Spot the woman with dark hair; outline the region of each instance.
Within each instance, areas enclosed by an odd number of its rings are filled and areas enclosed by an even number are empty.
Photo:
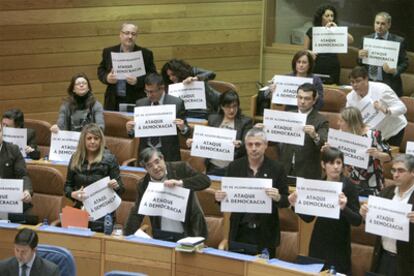
[[[312,28],[309,28],[305,35],[304,42],[304,48],[310,51],[312,55],[315,60],[315,65],[313,69],[314,74],[319,74],[328,75],[331,77],[324,79],[324,83],[329,84],[339,84],[340,74],[340,65],[339,60],[337,54],[331,53],[323,53],[319,54],[312,52]],[[337,27],[338,14],[334,6],[328,4],[324,4],[317,9],[314,15],[313,24],[314,27],[319,27],[323,26],[328,27]],[[353,44],[353,39],[352,35],[348,33],[348,44]]]
[[[90,123],[97,123],[103,131],[104,127],[103,106],[96,100],[92,92],[91,84],[85,73],[77,73],[72,78],[67,91],[68,96],[64,101],[60,108],[57,123],[51,127],[51,132],[57,132],[60,130],[77,131],[81,131],[84,126]]]
[[[368,168],[364,169],[352,166],[347,166],[348,171],[352,182],[358,186],[361,195],[377,195],[382,189],[384,185],[384,179],[382,165],[383,162],[387,162],[391,160],[391,154],[389,145],[382,139],[381,132],[378,130],[372,129],[368,126],[364,124],[360,110],[354,107],[347,107],[342,110],[340,119],[339,120],[339,124],[340,130],[354,134],[363,136],[370,137],[372,141],[372,146],[368,151],[370,156],[369,159]]]
[[[317,217],[314,226],[309,247],[309,256],[315,258],[321,259],[325,261],[325,270],[334,265],[337,271],[349,275],[351,274],[351,226],[357,226],[361,224],[362,218],[359,212],[359,206],[358,192],[356,188],[348,178],[343,175],[344,161],[344,156],[342,152],[335,148],[325,148],[321,157],[321,165],[324,172],[326,181],[342,182],[342,191],[339,195],[338,201],[340,209],[340,215],[339,219],[335,219],[322,217]],[[295,206],[297,199],[297,190],[288,197],[291,206]],[[305,215],[299,215],[301,219],[308,223],[313,221],[316,217]]]
[[[82,207],[85,196],[84,188],[105,177],[109,176],[110,180],[107,185],[120,195],[124,190],[122,181],[120,175],[120,169],[116,158],[110,151],[105,149],[105,139],[101,127],[93,123],[85,126],[82,130],[77,148],[75,152],[72,156],[69,163],[66,182],[64,188],[64,192],[66,197],[74,201],[74,207],[78,208]],[[111,215],[115,216],[115,212]]]
[[[235,147],[234,158],[235,159],[242,157],[245,153],[243,143],[244,136],[252,126],[252,119],[243,115],[240,106],[240,100],[236,91],[229,90],[220,95],[220,110],[218,114],[210,114],[208,118],[208,126],[229,129],[237,130],[236,139],[234,142]],[[224,176],[227,167],[231,161],[218,160],[214,159],[206,159],[207,170],[207,174]],[[187,139],[187,145],[191,148],[192,139]]]
[[[207,110],[197,109],[187,110],[187,116],[194,118],[200,118],[207,119],[209,114],[218,111],[219,99],[220,93],[216,91],[207,84],[208,80],[213,80],[216,75],[214,72],[201,69],[202,68],[193,67],[183,60],[176,59],[172,59],[163,65],[161,72],[164,82],[166,86],[166,90],[168,91],[168,85],[182,82],[187,85],[193,81],[205,81],[205,90],[207,106]]]

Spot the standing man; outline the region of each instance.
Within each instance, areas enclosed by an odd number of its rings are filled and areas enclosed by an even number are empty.
[[[176,186],[190,189],[190,194],[188,199],[185,218],[185,222],[182,222],[158,216],[150,216],[151,225],[153,229],[177,233],[183,237],[192,236],[200,236],[207,237],[207,226],[204,215],[194,191],[198,191],[203,190],[209,187],[211,183],[209,177],[194,170],[185,162],[165,162],[163,155],[154,148],[147,148],[141,152],[142,166],[146,169],[147,173],[142,180],[137,183],[137,196],[135,204],[131,209],[125,228],[125,235],[133,234],[141,225],[144,215],[138,214],[138,212],[141,200],[148,186],[149,182],[157,182],[167,187],[172,187]]]
[[[14,243],[14,251],[15,257],[0,261],[0,275],[5,276],[21,276],[38,275],[59,276],[60,272],[58,266],[55,264],[36,255],[36,250],[38,243],[38,236],[35,231],[27,228],[22,228],[16,235]]]
[[[368,38],[400,42],[399,56],[398,57],[397,68],[390,68],[387,62],[382,66],[375,66],[367,65],[370,80],[375,81],[382,82],[390,86],[394,90],[398,97],[403,96],[403,89],[402,85],[401,74],[407,70],[409,62],[406,52],[406,44],[404,38],[388,32],[391,26],[391,15],[386,12],[381,12],[376,15],[374,25],[375,32],[364,37]],[[368,57],[369,54],[367,50],[361,49],[358,53],[360,59]]]
[[[144,88],[144,82],[145,76],[135,77],[129,76],[124,80],[117,80],[117,77],[113,70],[111,52],[115,52],[116,53],[142,51],[146,74],[156,72],[156,68],[153,59],[153,52],[147,49],[134,44],[138,34],[138,28],[136,25],[129,23],[123,23],[120,32],[120,43],[121,44],[104,49],[102,55],[102,60],[99,65],[97,70],[98,76],[101,82],[107,85],[104,102],[104,109],[119,111],[119,103],[127,103],[134,104],[136,100],[145,97]]]
[[[297,102],[298,108],[297,113],[307,114],[306,124],[304,128],[305,136],[305,141],[303,146],[282,143],[280,147],[281,156],[281,160],[284,166],[286,174],[290,176],[301,177],[311,179],[321,179],[320,152],[321,148],[327,140],[327,135],[329,128],[329,121],[323,116],[322,116],[314,106],[317,101],[317,91],[314,85],[309,83],[305,83],[298,87],[297,92]]]
[[[347,96],[347,101],[346,106],[358,107],[361,100],[366,97],[370,98],[374,105],[374,108],[385,114],[385,118],[376,127],[377,130],[381,131],[383,139],[391,145],[397,146],[399,147],[402,141],[404,135],[404,131],[407,124],[407,120],[404,115],[407,111],[406,107],[391,88],[387,84],[369,81],[367,69],[361,66],[357,66],[350,72],[350,82],[353,89]]]
[[[23,205],[23,213],[28,214],[32,207],[32,200],[33,190],[31,181],[27,174],[26,164],[24,159],[17,145],[3,141],[3,127],[0,123],[0,178],[9,179],[23,179],[23,193],[22,197]]]
[[[388,276],[414,276],[414,155],[399,155],[394,159],[391,171],[395,185],[388,186],[382,190],[379,196],[396,201],[413,205],[413,210],[407,214],[410,222],[409,231],[409,241],[407,242],[380,236],[378,236],[376,241],[371,269],[374,272]],[[360,207],[360,214],[365,218],[369,210],[366,203]]]
[[[250,252],[256,254],[260,252],[264,249],[267,249],[271,258],[275,256],[276,247],[280,244],[280,230],[278,212],[278,208],[289,207],[288,196],[288,187],[286,183],[286,175],[282,166],[278,163],[266,157],[265,152],[267,145],[266,133],[261,128],[252,128],[246,133],[245,140],[245,144],[247,155],[234,161],[229,164],[226,177],[235,177],[266,178],[272,179],[272,188],[266,189],[266,193],[272,200],[272,210],[270,214],[242,213],[232,213],[230,219],[229,244],[229,250],[233,250],[232,246],[233,242],[248,244],[254,247],[256,252]],[[227,197],[226,193],[222,191],[216,191],[215,198],[219,203]]]
[[[165,93],[165,86],[162,77],[156,73],[150,73],[145,79],[145,90],[147,97],[139,100],[135,103],[137,107],[144,106],[151,106],[173,104],[176,106],[176,114],[177,118],[174,122],[178,129],[177,135],[165,136],[156,136],[144,138],[141,138],[139,144],[139,152],[148,147],[155,147],[162,153],[166,161],[181,161],[180,152],[179,134],[184,135],[189,134],[190,130],[185,120],[185,112],[184,103],[180,98],[169,95]],[[134,131],[135,121],[128,121],[126,124],[127,132],[130,137],[134,137]]]

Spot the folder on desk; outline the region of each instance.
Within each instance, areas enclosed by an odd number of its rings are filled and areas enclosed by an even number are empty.
[[[62,209],[62,219],[61,217],[62,223],[62,227],[67,227],[72,226],[77,227],[88,228],[88,226],[89,214],[85,211],[75,208],[68,206],[67,206]]]

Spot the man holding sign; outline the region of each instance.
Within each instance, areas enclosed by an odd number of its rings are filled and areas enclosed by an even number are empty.
[[[185,135],[189,134],[190,130],[185,120],[185,110],[183,101],[179,98],[169,95],[165,93],[165,86],[162,77],[156,73],[150,73],[145,79],[145,90],[147,97],[139,100],[135,103],[137,107],[144,107],[168,105],[175,105],[176,118],[173,122],[181,135]],[[139,148],[139,152],[149,147],[154,147],[161,151],[166,161],[177,161],[181,160],[180,153],[180,147],[178,134],[173,135],[144,137],[140,138]],[[126,124],[126,128],[129,136],[134,137],[135,133],[134,129],[136,122],[134,121],[128,121]],[[160,125],[170,125],[159,121],[163,119],[159,118],[152,123]],[[157,130],[154,130],[154,135],[157,135]]]
[[[145,74],[137,77],[131,76],[127,76],[126,79],[118,79],[113,67],[111,53],[119,53],[142,52],[143,61],[146,74],[156,72],[156,68],[153,59],[153,53],[148,49],[139,46],[134,43],[137,37],[138,28],[136,25],[129,23],[123,23],[119,35],[121,44],[104,49],[102,53],[102,60],[99,65],[97,71],[99,80],[107,86],[105,94],[104,107],[105,110],[119,110],[119,103],[125,103],[134,104],[136,100],[145,97],[144,88],[144,84]]]
[[[27,174],[26,165],[25,161],[19,149],[16,145],[3,141],[3,127],[0,123],[0,179],[23,179],[23,193],[21,199],[23,202],[23,213],[28,213],[32,207],[31,201],[32,201],[33,190],[31,181]]]
[[[271,258],[275,257],[275,249],[280,243],[280,230],[279,223],[278,208],[288,207],[289,204],[287,199],[288,193],[288,187],[286,183],[286,176],[282,166],[275,161],[268,159],[265,155],[265,151],[267,147],[267,141],[266,134],[262,129],[256,128],[252,128],[247,133],[245,137],[245,144],[247,155],[234,161],[229,165],[226,176],[233,177],[258,178],[272,179],[272,188],[265,188],[266,195],[272,199],[271,209],[271,213],[232,213],[230,220],[229,245],[229,250],[237,251],[236,247],[243,243],[247,247],[254,247],[254,250],[242,251],[246,253],[256,254],[267,248]],[[216,200],[220,202],[226,199],[227,195],[225,191],[217,191],[215,195]]]
[[[408,68],[408,58],[406,52],[406,46],[405,39],[394,34],[388,33],[391,26],[391,15],[386,12],[380,12],[375,16],[374,27],[375,33],[365,36],[365,38],[387,41],[394,41],[400,44],[399,47],[397,66],[393,68],[386,61],[382,66],[366,65],[369,72],[369,79],[375,81],[383,82],[391,87],[400,98],[403,94],[403,90],[401,76]],[[367,49],[362,49],[357,53],[360,59],[368,58],[370,54]]]
[[[398,240],[383,236],[378,236],[375,246],[373,260],[371,270],[384,275],[395,275],[399,276],[414,275],[414,155],[400,155],[394,159],[392,167],[393,178],[395,185],[388,186],[380,193],[380,197],[386,198],[400,203],[411,204],[412,211],[408,213],[409,227],[409,237],[408,241]],[[365,218],[369,212],[368,205],[364,203],[360,209],[360,214]]]
[[[150,182],[157,182],[161,185],[172,188],[177,187],[187,188],[190,192],[187,203],[184,222],[160,216],[150,216],[152,229],[176,233],[185,236],[207,236],[207,227],[202,209],[194,192],[208,188],[210,185],[210,180],[206,175],[199,173],[194,170],[185,162],[165,162],[163,154],[153,148],[145,148],[140,155],[140,160],[142,160],[142,166],[147,170],[147,174],[137,184],[137,196],[135,204],[131,209],[125,228],[125,235],[129,235],[135,233],[141,225],[145,215],[139,214],[140,204]]]

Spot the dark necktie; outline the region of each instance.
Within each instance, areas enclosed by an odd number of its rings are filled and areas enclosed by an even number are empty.
[[[21,267],[21,273],[22,271],[21,276],[27,276],[27,272],[28,266],[25,264],[24,263]]]
[[[150,137],[150,144],[154,147],[155,147],[159,144],[160,138],[157,136],[153,137]],[[152,105],[156,106],[160,104],[159,103],[157,100],[155,103],[154,101]]]
[[[374,80],[378,80],[377,77],[378,79],[377,75],[378,77],[378,71],[382,69],[382,67],[380,66],[371,66],[373,65],[369,66],[369,74]],[[384,40],[384,38],[379,36],[378,38],[377,36],[377,39],[382,40]]]

